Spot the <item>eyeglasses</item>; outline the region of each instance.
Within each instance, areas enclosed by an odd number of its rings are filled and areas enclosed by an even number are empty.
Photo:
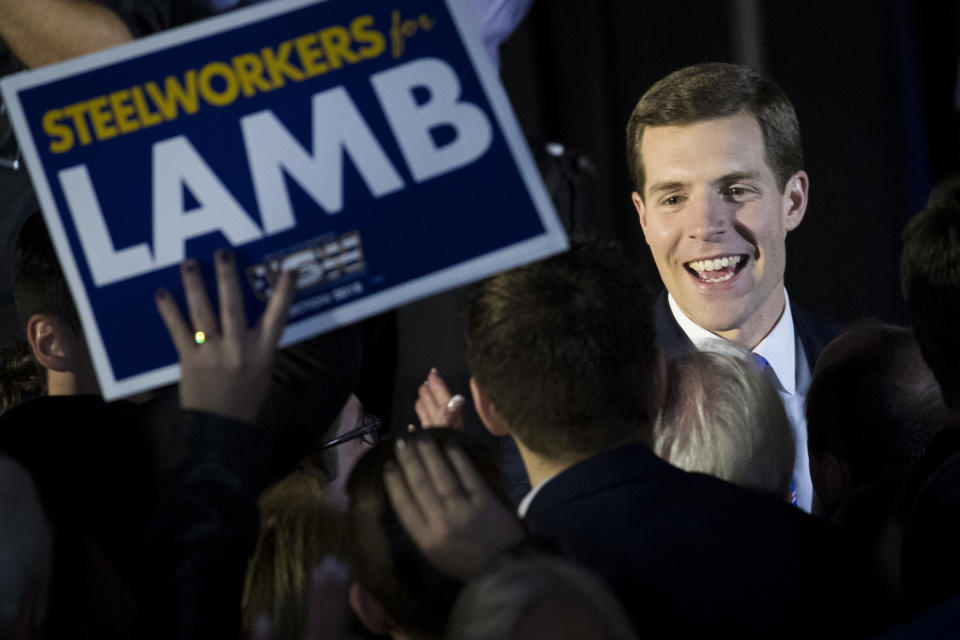
[[[366,443],[372,446],[378,443],[383,426],[380,419],[374,415],[370,414],[364,414],[360,426],[320,445],[317,450],[322,450],[336,446],[355,439],[360,438]]]

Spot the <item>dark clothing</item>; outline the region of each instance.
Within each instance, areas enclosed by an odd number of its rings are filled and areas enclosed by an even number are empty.
[[[850,638],[857,594],[839,530],[790,506],[705,475],[684,472],[660,460],[644,445],[636,444],[599,454],[570,468],[548,481],[533,499],[525,518],[533,533],[556,538],[572,556],[605,578],[630,614],[641,637],[820,637],[834,633]]]
[[[206,640],[239,637],[241,613],[240,604],[247,559],[255,549],[259,528],[256,500],[267,479],[267,443],[263,431],[251,425],[199,412],[187,411],[171,429],[185,454],[159,470],[158,499],[145,538],[145,600],[150,627],[144,630],[144,637]]]
[[[951,424],[938,433],[928,447],[923,457],[899,484],[895,491],[890,510],[879,535],[876,556],[887,586],[891,589],[894,601],[902,603],[904,617],[912,617],[960,592],[960,482],[960,425]]]
[[[173,388],[142,405],[124,401],[105,403],[96,396],[42,397],[23,403],[0,416],[0,447],[32,473],[55,533],[55,577],[49,638],[102,638],[161,637],[165,639],[235,637],[245,564],[257,537],[256,497],[271,478],[286,474],[316,443],[324,441],[330,422],[338,415],[357,380],[360,362],[360,327],[350,327],[300,343],[277,354],[272,375],[270,394],[257,428],[232,420],[179,410]],[[156,623],[134,632],[144,619]]]
[[[795,304],[791,303],[791,307],[795,334],[800,340],[809,365],[812,371],[821,351],[834,338],[842,332],[843,326],[826,321],[804,312]],[[658,344],[667,359],[672,359],[694,350],[694,346],[676,321],[670,309],[665,289],[657,297],[654,307],[654,315]]]

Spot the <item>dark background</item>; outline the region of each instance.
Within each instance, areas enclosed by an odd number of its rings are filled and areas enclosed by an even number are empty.
[[[592,167],[581,194],[589,228],[635,246],[639,259],[646,261],[653,286],[660,283],[629,198],[632,188],[626,168],[624,134],[626,120],[640,96],[655,81],[680,67],[710,60],[747,63],[779,83],[795,105],[800,122],[812,192],[803,224],[789,236],[786,282],[792,300],[808,311],[845,323],[868,315],[900,324],[907,321],[897,282],[901,230],[908,217],[923,207],[931,185],[960,169],[960,131],[958,69],[960,33],[960,2],[848,1],[817,0],[798,3],[753,0],[644,2],[637,0],[537,0],[519,28],[501,47],[501,75],[517,115],[535,152],[551,140],[585,155]],[[417,389],[430,366],[437,366],[455,390],[465,391],[468,377],[462,362],[462,331],[457,324],[466,305],[463,291],[436,296],[398,311],[399,354],[393,408],[394,422],[412,420]]]

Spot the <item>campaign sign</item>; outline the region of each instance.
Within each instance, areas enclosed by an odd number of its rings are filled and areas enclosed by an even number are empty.
[[[246,283],[245,305],[251,323],[260,316],[273,286],[283,269],[297,269],[298,291],[281,344],[289,344],[411,301],[565,249],[566,239],[467,9],[457,0],[404,0],[355,2],[351,0],[275,0],[56,65],[12,76],[0,83],[55,246],[77,306],[104,395],[113,399],[177,380],[177,355],[153,302],[157,288],[169,289],[185,309],[178,266],[187,256],[198,259],[210,292],[214,287],[212,255],[217,248],[232,246]]]

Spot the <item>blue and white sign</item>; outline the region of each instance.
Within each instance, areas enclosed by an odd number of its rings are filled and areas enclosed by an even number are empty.
[[[164,286],[183,302],[178,266],[186,256],[199,259],[210,291],[214,288],[212,254],[218,247],[231,246],[246,277],[248,318],[257,319],[281,269],[298,268],[298,293],[282,343],[288,344],[426,296],[566,249],[566,239],[471,19],[458,0],[275,0],[67,62],[8,77],[0,85],[44,213],[79,312],[104,395],[110,400],[174,381],[179,377],[176,353],[153,303],[154,291]]]

